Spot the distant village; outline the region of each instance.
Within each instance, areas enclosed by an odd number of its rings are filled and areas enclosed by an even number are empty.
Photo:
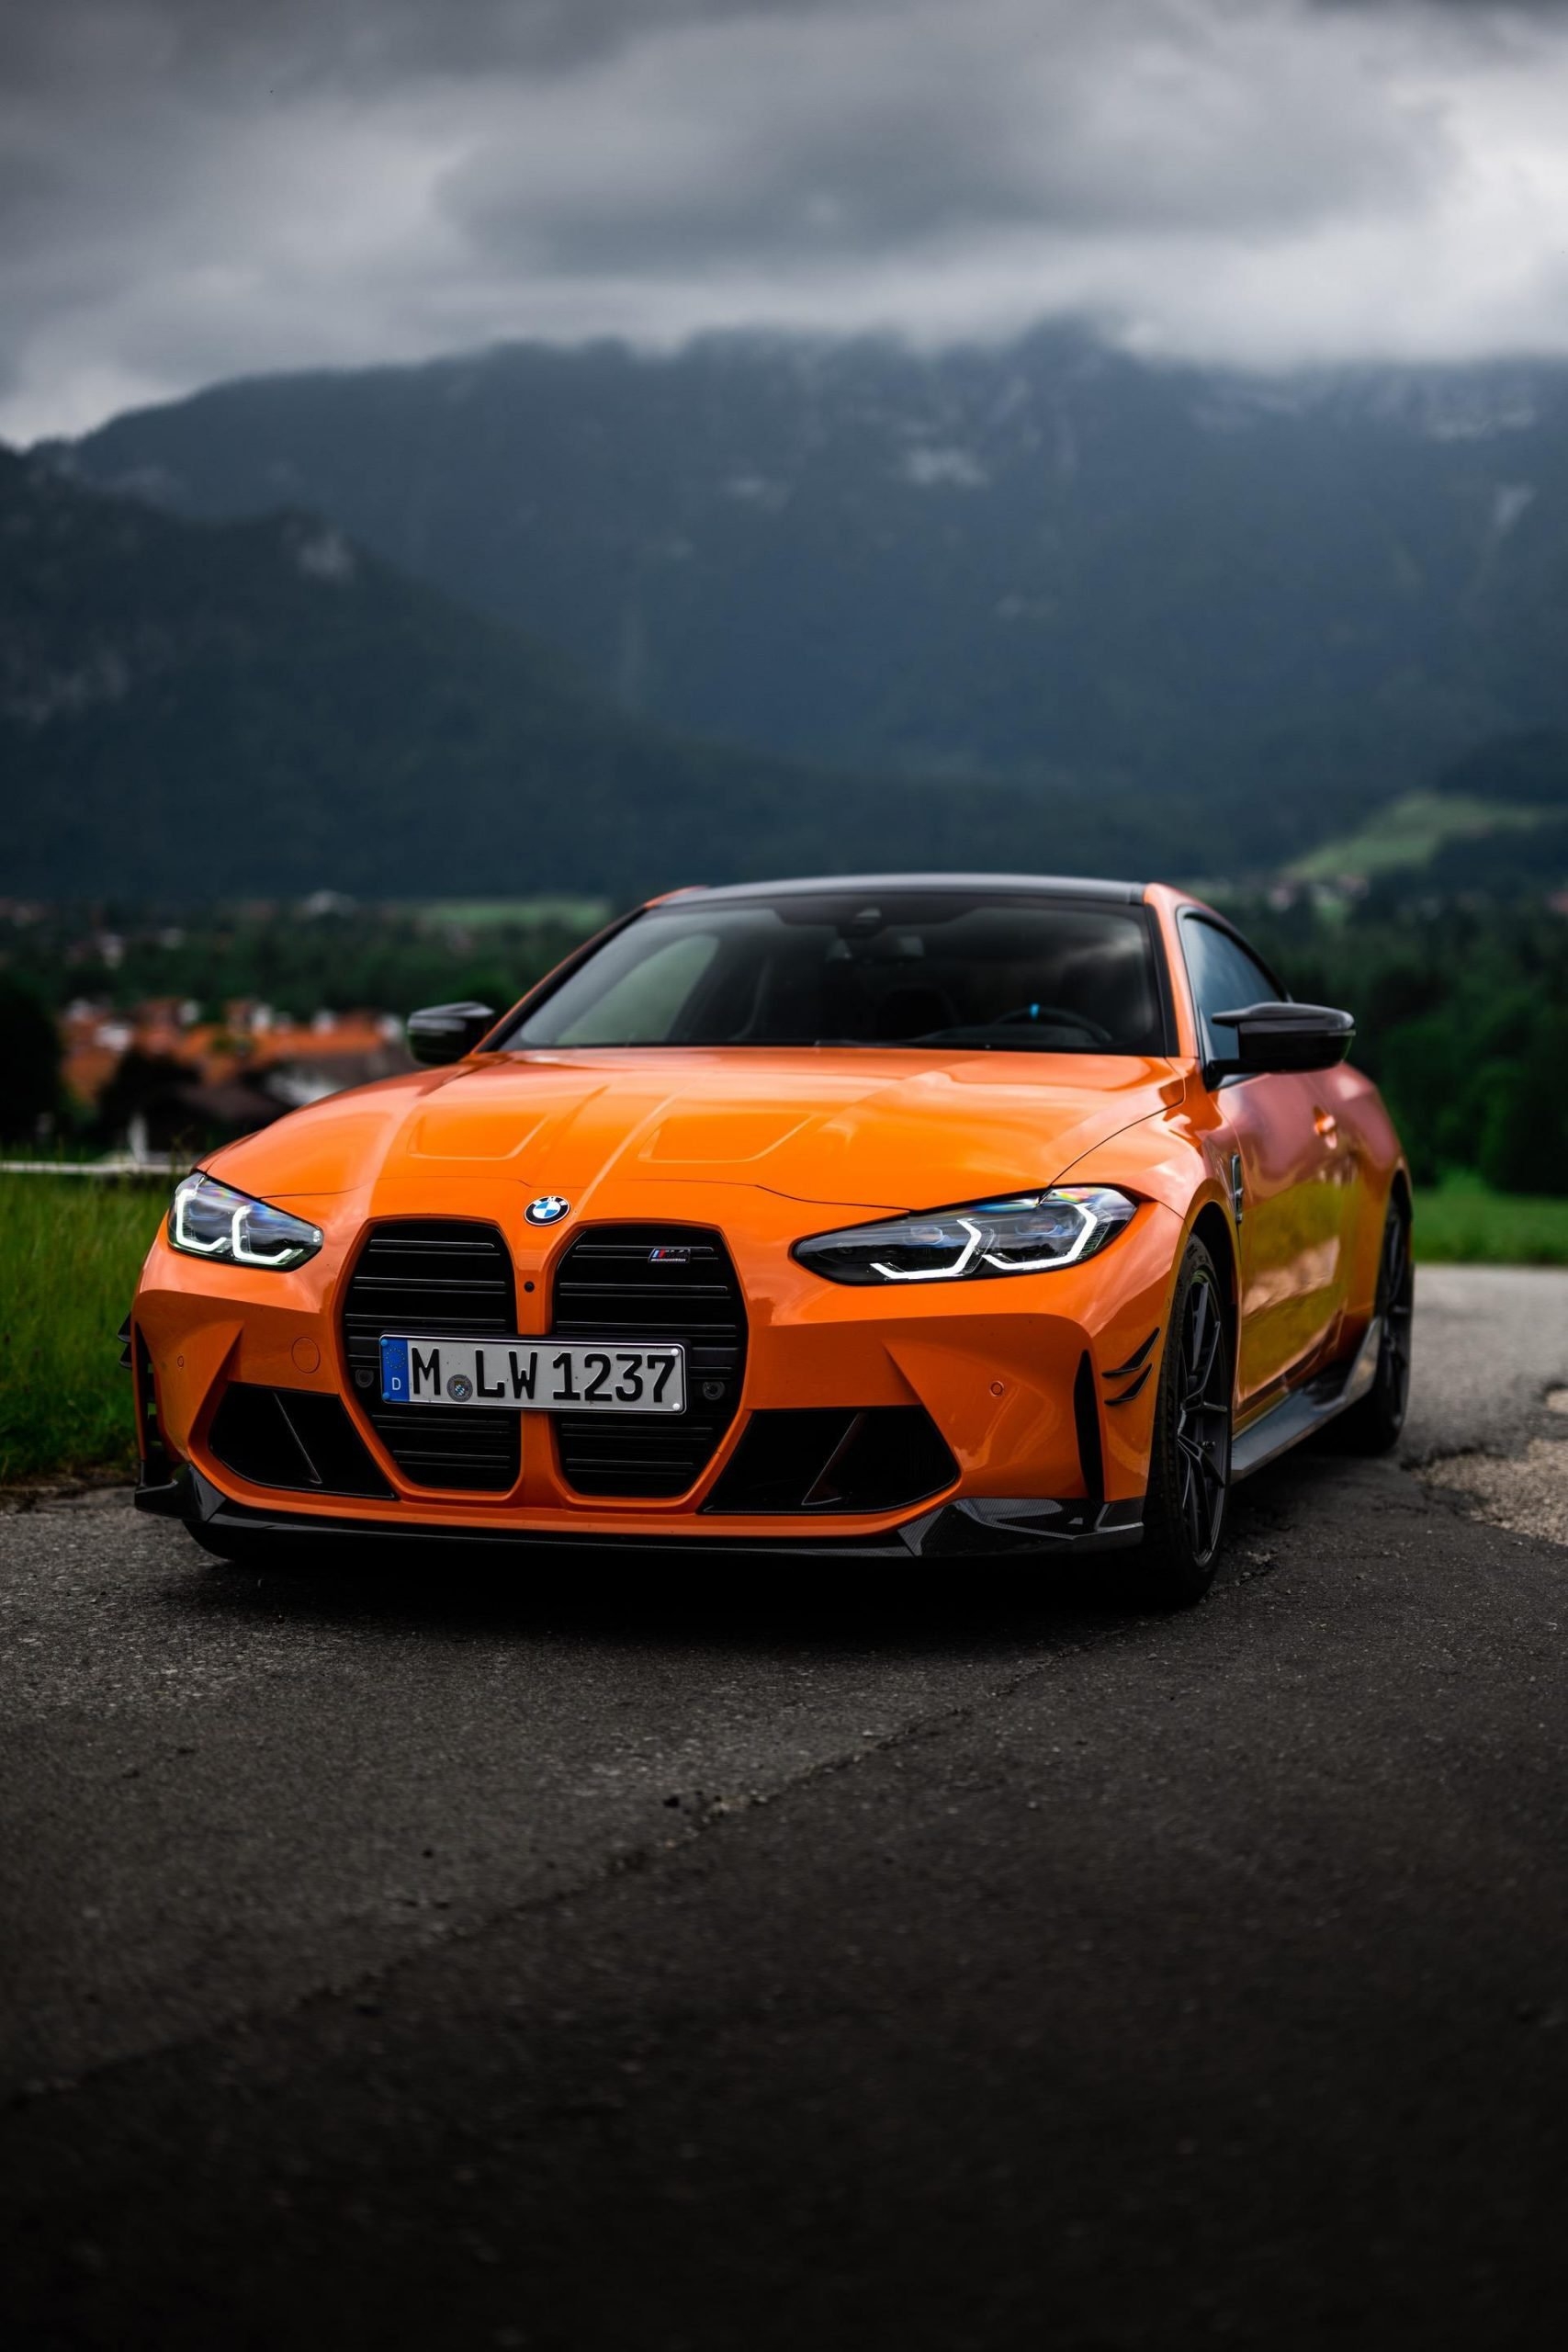
[[[345,1089],[412,1068],[399,1018],[383,1012],[319,1011],[304,1023],[250,999],[229,1002],[219,1020],[206,1019],[195,1000],[158,999],[122,1011],[79,999],[61,1017],[63,1087],[76,1108],[116,1135],[137,1159],[163,1156],[195,1138],[209,1141],[252,1132],[288,1112]]]
[[[17,1146],[98,1166],[165,1162],[237,1137],[337,1091],[412,1069],[400,1013],[412,1005],[478,993],[484,1001],[509,1003],[606,918],[604,902],[554,898],[367,906],[325,888],[292,902],[262,901],[196,910],[65,905],[0,896],[0,1130],[11,1166]]]

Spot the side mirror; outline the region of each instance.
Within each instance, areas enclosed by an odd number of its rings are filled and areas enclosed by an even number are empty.
[[[405,1024],[408,1046],[417,1062],[439,1066],[459,1060],[474,1049],[495,1023],[499,1016],[493,1009],[471,1001],[424,1008],[411,1014]]]
[[[1211,1086],[1223,1077],[1269,1072],[1307,1071],[1333,1067],[1344,1059],[1355,1036],[1355,1020],[1349,1013],[1326,1007],[1290,1002],[1265,1001],[1209,1016],[1210,1029],[1235,1031],[1235,1054],[1211,1059],[1204,1074]]]

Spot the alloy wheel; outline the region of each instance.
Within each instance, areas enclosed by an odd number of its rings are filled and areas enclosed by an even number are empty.
[[[1414,1285],[1408,1226],[1396,1210],[1391,1210],[1385,1227],[1378,1289],[1379,1306],[1382,1321],[1376,1381],[1394,1415],[1402,1421],[1407,1400],[1411,1367]]]
[[[1201,1274],[1188,1289],[1180,1333],[1174,1435],[1179,1477],[1178,1507],[1195,1564],[1206,1564],[1218,1545],[1229,1474],[1231,1420],[1229,1372],[1221,1309],[1213,1283]]]

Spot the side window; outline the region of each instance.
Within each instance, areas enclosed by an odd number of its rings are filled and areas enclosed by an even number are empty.
[[[1226,1057],[1235,1051],[1235,1031],[1214,1022],[1215,1013],[1280,998],[1280,987],[1274,978],[1235,939],[1199,916],[1183,916],[1181,933],[1188,973],[1198,1014],[1205,1060]]]

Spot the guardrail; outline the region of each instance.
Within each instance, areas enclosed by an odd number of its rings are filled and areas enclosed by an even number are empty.
[[[193,1163],[185,1158],[150,1159],[118,1154],[96,1161],[75,1162],[58,1160],[0,1160],[0,1175],[63,1176],[173,1184],[191,1170]]]

